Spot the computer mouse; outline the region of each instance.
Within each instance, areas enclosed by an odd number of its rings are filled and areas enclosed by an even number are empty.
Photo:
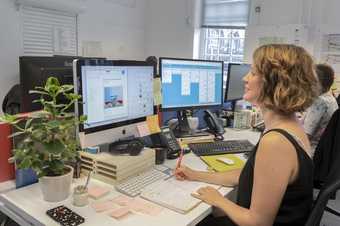
[[[234,160],[224,157],[220,157],[216,159],[218,161],[228,165],[233,165],[235,163]]]

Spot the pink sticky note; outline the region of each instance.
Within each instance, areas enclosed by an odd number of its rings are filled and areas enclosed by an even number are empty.
[[[92,203],[91,205],[95,210],[97,212],[101,212],[117,208],[115,207],[113,202],[111,201],[103,201],[105,202],[100,202]]]
[[[148,125],[145,123],[137,125],[137,129],[140,136],[141,137],[147,136],[150,135],[150,131]]]
[[[130,209],[129,211],[129,207],[123,207],[118,209],[117,209],[110,213],[109,216],[110,216],[118,220],[120,220],[126,217],[130,214],[131,214]]]
[[[134,199],[124,195],[120,195],[110,200],[112,201],[112,202],[121,206],[130,206],[132,203]]]
[[[104,196],[110,192],[110,189],[105,187],[96,186],[92,186],[88,188],[88,193],[91,198],[98,199]]]
[[[152,216],[156,216],[160,214],[163,209],[163,208],[146,200],[139,198],[135,198],[133,202],[130,206],[131,209],[137,212]]]

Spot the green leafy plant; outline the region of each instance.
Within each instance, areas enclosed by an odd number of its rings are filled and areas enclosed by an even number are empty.
[[[40,98],[32,102],[42,103],[43,110],[38,112],[32,113],[24,117],[6,114],[0,117],[0,121],[6,122],[12,125],[16,128],[17,132],[13,133],[11,137],[22,135],[22,139],[17,148],[13,150],[15,159],[18,167],[23,169],[28,168],[35,170],[38,176],[56,176],[66,174],[65,162],[75,158],[80,148],[75,136],[75,130],[79,123],[83,123],[87,120],[85,115],[78,118],[72,113],[66,112],[70,107],[74,106],[75,102],[79,100],[82,96],[73,93],[73,85],[61,85],[56,77],[49,77],[44,87],[36,87],[36,89],[30,91],[30,94],[34,93],[40,94]],[[63,96],[67,99],[67,103],[60,104],[57,100],[59,96]]]

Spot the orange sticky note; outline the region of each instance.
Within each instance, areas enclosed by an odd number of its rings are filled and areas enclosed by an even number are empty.
[[[153,134],[161,132],[159,125],[158,115],[151,115],[153,116],[148,116],[146,120],[147,122],[147,124],[151,134]]]
[[[141,137],[147,136],[150,135],[150,131],[148,125],[145,123],[137,125],[137,129],[140,136]]]

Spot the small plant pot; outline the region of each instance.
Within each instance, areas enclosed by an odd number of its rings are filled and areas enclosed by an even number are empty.
[[[73,175],[73,168],[69,166],[65,166],[70,170],[65,174],[60,176],[45,176],[40,178],[39,181],[43,196],[43,200],[50,202],[57,202],[65,200],[70,194],[71,186]]]

